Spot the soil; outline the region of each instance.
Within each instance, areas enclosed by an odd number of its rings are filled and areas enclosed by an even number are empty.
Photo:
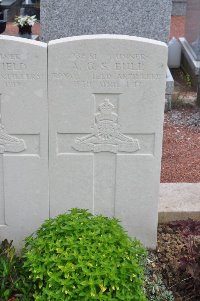
[[[166,287],[172,291],[176,301],[200,301],[200,221],[193,221],[189,220],[187,221],[173,222],[169,224],[161,224],[158,228],[158,239],[157,260],[155,265],[155,269],[162,274]]]
[[[161,172],[161,182],[166,182],[171,183],[178,182],[195,183],[200,182],[200,112],[198,108],[194,106],[193,108],[183,108],[170,111],[165,114],[163,145],[162,165]]]
[[[172,103],[172,110],[165,114],[164,126],[163,147],[161,178],[161,182],[186,182],[195,183],[200,182],[200,109],[196,103],[196,93],[191,86],[191,82],[189,76],[184,74],[180,69],[172,71],[175,82],[175,90]],[[200,301],[200,221],[189,221],[174,222],[170,224],[160,224],[158,228],[158,246],[156,254],[157,261],[154,269],[162,273],[167,288],[172,290],[176,301]]]

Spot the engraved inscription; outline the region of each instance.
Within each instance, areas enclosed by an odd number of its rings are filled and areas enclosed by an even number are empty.
[[[123,152],[137,152],[140,148],[138,139],[134,139],[125,135],[120,132],[120,127],[118,123],[118,114],[113,112],[115,106],[108,100],[110,99],[105,99],[104,102],[99,105],[98,111],[95,115],[95,120],[94,127],[92,133],[84,137],[78,138],[75,139],[73,147],[76,151],[86,152],[88,151],[96,153],[101,152],[110,152],[114,153]]]
[[[91,88],[95,89],[100,88],[106,88],[110,89],[117,88],[133,88],[135,89],[141,86],[146,81],[155,81],[160,79],[162,75],[159,73],[151,73],[146,70],[146,65],[150,62],[150,58],[142,53],[128,54],[130,53],[121,53],[114,55],[101,55],[94,53],[85,54],[83,53],[73,53],[67,57],[69,62],[65,69],[57,73],[55,72],[50,75],[50,80],[55,81],[64,81],[78,88]]]
[[[24,60],[23,56],[21,54],[11,53],[0,53],[0,78],[3,83],[8,87],[14,87],[23,86],[25,80],[26,81],[32,81],[39,80],[40,78],[40,74],[36,72],[35,73],[31,73],[28,71],[28,67]]]

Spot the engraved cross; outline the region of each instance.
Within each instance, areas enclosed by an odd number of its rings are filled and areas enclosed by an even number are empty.
[[[2,115],[2,96],[0,93],[0,226],[2,226],[6,225],[5,202],[4,179],[5,173],[4,175],[5,170],[4,161],[4,156],[10,155],[15,156],[23,152],[25,156],[26,155],[38,155],[39,147],[39,135],[37,134],[30,134],[18,135],[21,136],[26,137],[27,143],[26,143],[24,139],[16,137],[16,134],[12,135],[13,134],[8,134],[6,127],[4,125]]]
[[[140,144],[139,140],[132,137],[121,132],[118,117],[117,102],[113,98],[113,94],[111,100],[105,95],[98,95],[98,103],[96,98],[95,101],[95,107],[94,120],[91,133],[87,134],[81,136],[77,134],[69,134],[73,136],[70,148],[78,152],[93,153],[93,213],[97,214],[98,213],[106,214],[108,216],[115,216],[115,199],[117,158],[118,154],[126,153],[131,154],[140,150]],[[64,133],[58,133],[58,145],[59,153],[67,153],[63,151],[65,147],[65,143],[64,141],[68,135]],[[117,94],[115,98],[118,98]]]

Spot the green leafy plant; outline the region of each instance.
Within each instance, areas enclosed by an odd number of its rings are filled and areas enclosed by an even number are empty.
[[[192,87],[192,78],[191,77],[187,72],[185,76],[186,80],[186,83],[188,87]]]
[[[22,262],[20,258],[16,255],[14,246],[12,245],[12,241],[8,243],[8,240],[5,240],[1,242],[0,247],[0,300],[2,301],[13,300],[18,300],[18,298],[12,299],[15,295],[19,296],[21,301],[30,300],[29,298],[27,299],[29,289],[28,288],[29,286],[27,282],[26,278],[23,274]]]
[[[16,269],[15,265],[16,261],[15,254],[15,250],[13,246],[11,241],[10,244],[7,240],[3,240],[0,246],[0,299],[5,300],[6,300],[10,297],[12,292],[15,285],[16,273]]]
[[[186,82],[186,84],[188,87],[192,87],[192,79],[190,75],[191,74],[186,73],[188,72],[182,72],[184,71],[180,70],[180,78]]]
[[[144,263],[145,262],[146,252],[139,241],[130,239],[118,222],[115,218],[111,219],[100,215],[95,217],[86,210],[80,209],[72,209],[69,214],[64,214],[60,215],[56,218],[48,220],[41,226],[37,232],[27,238],[23,256],[25,261],[24,266],[28,273],[34,289],[34,300],[39,301],[67,300],[72,301],[103,300],[145,301],[146,299],[143,289]]]

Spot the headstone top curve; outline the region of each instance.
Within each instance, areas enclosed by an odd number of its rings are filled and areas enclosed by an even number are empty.
[[[3,40],[4,40],[12,42],[16,42],[25,44],[29,44],[35,46],[39,46],[45,48],[47,48],[47,43],[42,42],[29,39],[27,39],[19,37],[12,36],[6,35],[1,35],[0,37],[0,41]]]
[[[166,43],[152,39],[134,36],[125,35],[107,34],[98,34],[94,35],[87,35],[77,36],[62,38],[54,40],[49,41],[48,46],[59,44],[66,42],[71,42],[89,40],[101,40],[105,39],[116,40],[121,40],[134,41],[146,43],[153,44],[165,47],[167,48],[168,47]]]

